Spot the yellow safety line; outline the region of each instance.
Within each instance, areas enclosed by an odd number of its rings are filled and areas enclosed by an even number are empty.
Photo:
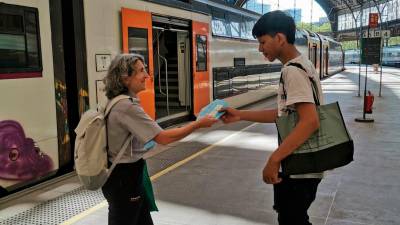
[[[150,177],[151,181],[155,181],[156,180],[160,177],[173,170],[187,163],[197,157],[209,151],[220,144],[233,137],[239,134],[245,130],[257,124],[255,123],[252,124],[234,133],[211,145],[180,161],[157,173]],[[106,199],[98,204],[93,207],[86,210],[77,215],[74,216],[60,224],[61,225],[70,225],[78,221],[92,213],[97,210],[108,205]]]

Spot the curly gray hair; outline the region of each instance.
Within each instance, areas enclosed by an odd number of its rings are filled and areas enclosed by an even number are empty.
[[[139,60],[144,63],[144,59],[142,55],[136,54],[118,54],[112,61],[110,65],[106,76],[103,80],[105,86],[104,90],[108,99],[111,99],[115,97],[128,91],[127,87],[123,83],[122,77],[130,76],[136,74],[133,65]]]

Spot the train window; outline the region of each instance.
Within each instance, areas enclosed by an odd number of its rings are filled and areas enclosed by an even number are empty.
[[[234,67],[244,67],[245,65],[245,58],[234,58]]]
[[[231,21],[230,24],[231,27],[231,31],[232,37],[239,38],[240,38],[240,23]]]
[[[240,32],[240,28],[242,21],[242,17],[235,14],[227,14],[227,21],[229,21],[230,22],[226,22],[230,25],[231,37],[236,38],[240,38],[241,36]]]
[[[307,44],[307,39],[305,38],[304,37],[299,31],[296,31],[295,36],[295,44],[297,45],[301,45],[306,46]]]
[[[244,20],[241,27],[241,38],[246,39],[254,40],[254,37],[252,35],[252,29],[254,25],[254,21],[246,21]]]
[[[134,53],[139,54],[143,56],[145,61],[145,65],[148,65],[148,30],[143,28],[137,28],[129,27],[128,30],[128,45],[129,53]]]
[[[0,7],[0,78],[16,78],[39,77],[42,75],[42,67],[40,45],[39,27],[38,18],[38,10],[34,8],[5,4],[1,4]]]
[[[196,69],[198,71],[206,71],[207,69],[207,37],[204,35],[196,35],[196,44],[197,50]]]
[[[227,32],[225,21],[218,19],[214,19],[213,17],[212,22],[212,31],[213,35],[224,36],[228,36],[228,30]]]

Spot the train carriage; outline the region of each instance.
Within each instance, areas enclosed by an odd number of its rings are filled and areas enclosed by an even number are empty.
[[[400,46],[384,46],[382,50],[382,65],[385,66],[396,67],[400,67]],[[348,64],[359,64],[360,60],[360,50],[356,49],[350,49],[345,51],[345,63]]]

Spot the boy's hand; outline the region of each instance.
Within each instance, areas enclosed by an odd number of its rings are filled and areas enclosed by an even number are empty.
[[[239,110],[238,110],[228,107],[224,108],[218,111],[220,112],[225,112],[224,115],[222,115],[221,119],[225,124],[230,123],[236,122],[241,120],[241,119],[239,115]]]
[[[278,177],[278,174],[280,165],[280,161],[274,160],[273,156],[272,154],[263,170],[263,179],[265,183],[270,184],[275,184],[280,183],[282,179]]]
[[[218,122],[218,120],[211,116],[207,115],[208,116],[205,116],[197,121],[198,128],[202,128],[211,127],[214,123]]]

